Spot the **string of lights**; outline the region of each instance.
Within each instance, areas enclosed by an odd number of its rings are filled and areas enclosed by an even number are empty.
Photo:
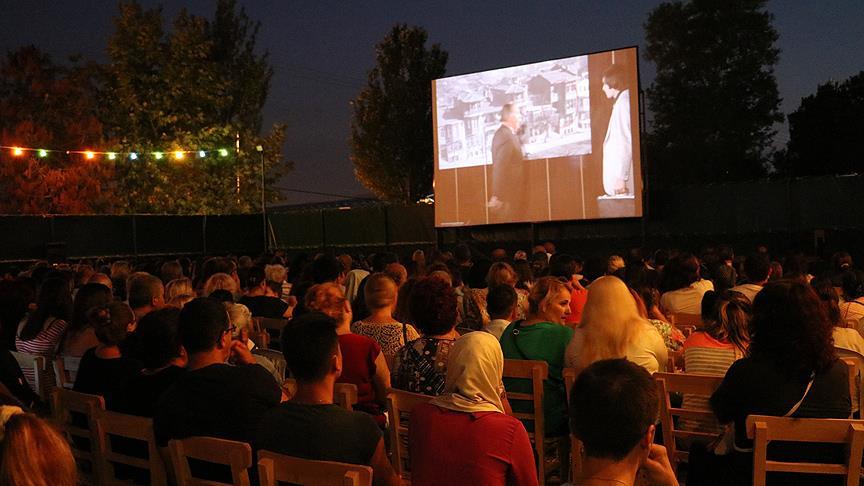
[[[131,160],[137,160],[142,157],[149,156],[156,160],[161,160],[167,157],[171,157],[177,160],[182,160],[188,157],[206,158],[210,156],[227,157],[231,154],[228,149],[222,148],[211,150],[172,150],[145,152],[136,152],[102,151],[85,149],[63,150],[0,145],[0,151],[8,150],[13,157],[22,157],[30,153],[34,154],[40,158],[48,158],[51,154],[82,155],[85,159],[93,160],[98,157],[110,160],[126,159]]]

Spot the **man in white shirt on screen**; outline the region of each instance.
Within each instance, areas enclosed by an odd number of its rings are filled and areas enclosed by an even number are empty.
[[[634,194],[633,179],[633,160],[630,103],[630,93],[627,85],[626,72],[621,65],[613,64],[603,73],[603,92],[607,98],[614,100],[613,107],[603,146],[603,184],[605,193],[609,196],[628,196]]]
[[[517,106],[511,103],[503,105],[500,113],[501,125],[494,135],[491,146],[493,164],[492,165],[490,187],[491,195],[488,204],[494,222],[502,222],[518,220],[518,213],[525,213],[527,200],[525,181],[524,157],[522,145],[518,132],[521,125],[521,115]]]

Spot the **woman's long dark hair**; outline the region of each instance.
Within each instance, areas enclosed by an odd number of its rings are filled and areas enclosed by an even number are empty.
[[[833,326],[814,290],[808,284],[795,280],[782,280],[767,284],[755,297],[750,332],[751,341],[749,351],[750,356],[768,358],[775,362],[781,370],[800,379],[805,379],[813,372],[819,373],[831,367],[836,358],[833,342]]]
[[[68,322],[72,315],[73,305],[69,281],[63,278],[48,278],[42,283],[37,301],[37,308],[29,317],[19,336],[22,341],[33,340],[43,328],[46,320],[50,317],[63,320]]]
[[[112,302],[113,298],[112,291],[106,285],[95,283],[87,283],[79,288],[74,299],[73,313],[66,333],[74,333],[79,332],[88,326],[88,313],[92,308],[104,306]]]

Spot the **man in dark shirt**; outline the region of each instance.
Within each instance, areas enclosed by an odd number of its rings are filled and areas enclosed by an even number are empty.
[[[298,318],[283,332],[282,349],[289,367],[297,381],[297,391],[292,399],[268,411],[258,425],[254,447],[296,457],[366,465],[373,467],[373,477],[375,485],[395,485],[399,482],[388,459],[380,430],[370,416],[361,412],[350,412],[333,403],[334,385],[341,372],[342,360],[334,319],[321,313],[313,312]]]
[[[276,318],[276,319],[283,318],[289,319],[292,317],[293,307],[273,294],[267,282],[264,268],[260,267],[252,267],[248,269],[245,283],[246,295],[240,298],[239,303],[245,305],[251,312],[253,317]]]
[[[188,354],[187,371],[160,397],[154,418],[154,430],[158,444],[163,447],[170,439],[194,436],[208,436],[248,442],[252,439],[257,424],[266,411],[280,403],[281,391],[271,374],[256,363],[244,342],[232,340],[232,331],[225,308],[217,301],[207,298],[198,298],[186,304],[181,312],[178,329],[181,343]],[[230,358],[236,365],[226,364]]]

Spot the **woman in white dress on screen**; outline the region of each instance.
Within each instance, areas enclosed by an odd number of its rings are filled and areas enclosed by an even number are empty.
[[[626,71],[621,65],[613,64],[602,75],[603,91],[607,98],[614,100],[613,107],[603,146],[603,183],[605,194],[609,196],[634,195],[633,178],[633,160],[630,103],[630,92],[627,85]]]

